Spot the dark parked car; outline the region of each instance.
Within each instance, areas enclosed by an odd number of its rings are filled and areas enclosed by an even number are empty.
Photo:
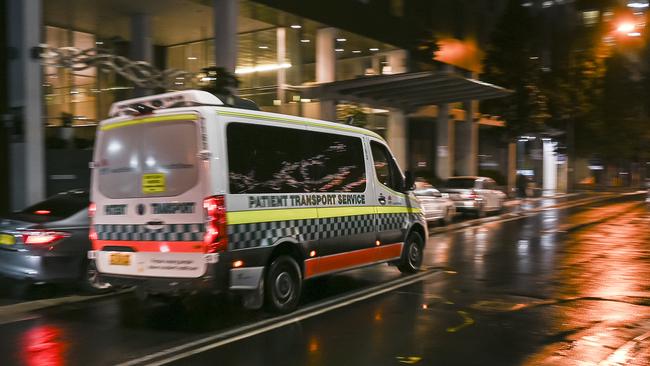
[[[29,283],[49,283],[74,282],[80,284],[85,291],[96,292],[106,290],[109,286],[98,281],[95,270],[87,259],[87,252],[92,247],[88,237],[89,229],[88,209],[89,205],[89,193],[85,190],[72,190],[58,194],[25,209],[0,218],[0,275]]]

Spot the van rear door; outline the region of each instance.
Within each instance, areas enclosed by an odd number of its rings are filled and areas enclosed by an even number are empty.
[[[194,269],[179,274],[166,271],[172,267],[172,263],[160,262],[160,266],[150,265],[158,260],[154,257],[148,258],[154,253],[195,253],[203,253],[203,238],[205,230],[203,208],[206,189],[207,165],[199,159],[199,151],[203,149],[198,114],[177,114],[152,116],[101,125],[95,153],[95,166],[93,180],[93,199],[96,205],[94,224],[97,236],[95,248],[106,251],[152,253],[139,255],[150,262],[143,268],[137,268],[136,263],[124,258],[117,260],[108,268],[112,262],[98,261],[100,272],[157,276],[194,277],[201,275],[204,264],[186,267]]]

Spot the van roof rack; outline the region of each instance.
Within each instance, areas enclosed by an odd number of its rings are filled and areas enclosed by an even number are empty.
[[[114,117],[122,115],[128,115],[147,114],[157,109],[184,107],[193,106],[223,106],[253,110],[259,110],[259,107],[251,100],[234,96],[217,96],[209,92],[198,90],[184,90],[130,99],[118,102],[112,104],[109,111],[109,117]]]

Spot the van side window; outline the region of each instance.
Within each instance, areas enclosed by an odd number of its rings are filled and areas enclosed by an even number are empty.
[[[343,135],[315,132],[298,129],[239,123],[230,123],[227,128],[230,193],[293,193],[316,192],[365,192],[366,176],[361,138]]]
[[[311,132],[306,157],[305,168],[308,172],[310,191],[315,192],[364,192],[366,185],[365,165],[361,138],[351,136],[323,133]]]
[[[308,192],[308,188],[305,183],[306,178],[302,169],[302,162],[307,131],[296,129],[239,123],[230,123],[227,128],[227,142],[230,189],[230,193],[297,193]]]
[[[376,175],[378,180],[384,185],[396,191],[401,191],[404,185],[404,179],[396,164],[388,150],[385,146],[374,141],[371,141],[371,148]]]

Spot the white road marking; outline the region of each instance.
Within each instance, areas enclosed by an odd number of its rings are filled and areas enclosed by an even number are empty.
[[[307,308],[298,311],[298,315],[291,314],[280,317],[286,319],[277,321],[273,318],[253,324],[233,329],[227,332],[212,335],[207,337],[134,359],[119,364],[116,366],[126,366],[141,365],[154,366],[163,365],[231,343],[295,323],[358,302],[404,287],[423,280],[428,277],[441,272],[434,269],[411,276],[404,280],[389,286],[382,285],[379,289],[357,296],[351,294],[347,300],[335,302],[340,299],[331,299],[332,304],[321,308],[322,304],[313,305],[314,311]],[[222,340],[227,333],[238,333],[242,331],[246,332]],[[259,327],[259,323],[269,323],[271,324]],[[155,360],[163,357],[168,357],[162,360]],[[248,327],[253,329],[245,331]]]

